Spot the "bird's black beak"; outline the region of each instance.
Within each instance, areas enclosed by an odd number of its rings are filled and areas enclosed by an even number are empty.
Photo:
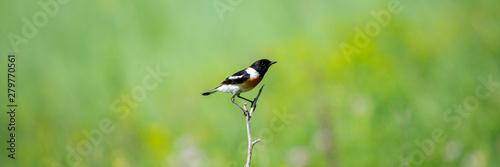
[[[277,63],[277,61],[271,61],[270,65]]]

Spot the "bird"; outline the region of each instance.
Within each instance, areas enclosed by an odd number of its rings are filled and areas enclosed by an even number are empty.
[[[209,91],[202,93],[202,95],[207,96],[214,93],[219,92],[224,92],[232,95],[231,101],[236,105],[241,108],[238,104],[234,102],[235,96],[252,103],[254,102],[239,95],[242,93],[247,92],[251,90],[257,86],[261,81],[271,65],[277,63],[277,61],[271,61],[267,59],[261,59],[256,61],[247,68],[237,72],[230,76],[225,79],[220,85],[213,89]]]

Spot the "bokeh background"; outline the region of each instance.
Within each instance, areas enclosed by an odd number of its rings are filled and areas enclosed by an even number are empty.
[[[15,51],[7,35],[11,32],[22,36],[23,17],[31,20],[36,13],[45,11],[38,3],[51,1],[12,1],[2,0],[0,4],[1,61],[5,66],[8,54],[17,54],[17,99],[19,106],[16,118],[16,160],[7,159],[7,142],[0,142],[1,166],[243,166],[246,156],[246,130],[244,118],[240,110],[230,102],[230,95],[219,93],[206,97],[199,94],[218,85],[227,76],[262,58],[279,61],[269,71],[262,83],[265,87],[252,121],[253,138],[261,138],[254,151],[252,166],[402,166],[402,159],[410,159],[412,166],[454,166],[475,167],[500,166],[500,66],[500,14],[497,1],[416,1],[400,0],[401,13],[393,14],[387,26],[381,26],[378,34],[370,38],[370,43],[352,55],[345,56],[339,46],[344,42],[354,46],[355,28],[365,29],[366,24],[375,21],[371,11],[387,10],[390,1],[328,1],[324,0],[308,1],[223,1],[163,1],[157,0],[135,1],[69,1],[59,5],[54,16],[50,16],[37,32]],[[143,79],[158,69],[168,75],[160,80],[150,80],[150,84],[157,83],[157,87],[144,91],[139,101],[132,98],[134,90],[144,87]],[[0,141],[8,141],[8,116],[4,110],[7,103],[6,90],[2,92]],[[477,87],[483,85],[479,78],[492,81],[491,89],[480,88],[480,93],[490,93],[487,99],[476,98]],[[461,114],[454,109],[455,104],[478,107]],[[213,2],[226,5],[220,9],[231,9],[219,16]],[[103,121],[114,128],[107,134],[100,128]],[[255,90],[243,95],[250,98],[257,94]],[[85,135],[98,130],[103,135]],[[6,77],[0,77],[0,83],[7,83]],[[6,75],[7,68],[3,66],[2,73]],[[439,140],[432,139],[436,132]]]

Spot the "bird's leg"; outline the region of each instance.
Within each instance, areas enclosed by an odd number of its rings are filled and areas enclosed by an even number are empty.
[[[254,101],[252,101],[243,97],[238,94],[237,97],[238,97],[247,101],[251,103],[254,103]]]
[[[236,94],[234,94],[231,99],[231,101],[243,111],[245,117],[246,115],[247,117],[247,114],[244,109],[237,104],[234,99],[235,99]]]

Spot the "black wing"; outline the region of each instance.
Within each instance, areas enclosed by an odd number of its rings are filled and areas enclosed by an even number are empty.
[[[242,70],[225,79],[221,84],[240,84],[244,82],[250,78],[250,74],[247,73],[244,68],[244,70]]]

